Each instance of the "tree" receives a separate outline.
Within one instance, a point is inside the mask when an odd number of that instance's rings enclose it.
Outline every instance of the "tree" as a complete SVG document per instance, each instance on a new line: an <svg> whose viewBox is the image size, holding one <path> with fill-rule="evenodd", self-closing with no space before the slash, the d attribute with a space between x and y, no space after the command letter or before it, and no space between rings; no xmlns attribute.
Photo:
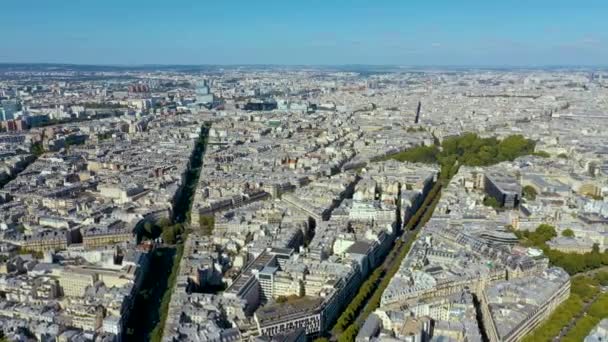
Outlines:
<svg viewBox="0 0 608 342"><path fill-rule="evenodd" d="M158 226L160 226L162 228L168 227L170 224L171 226L171 222L168 218L164 217L158 221Z"/></svg>
<svg viewBox="0 0 608 342"><path fill-rule="evenodd" d="M437 159L438 150L436 146L419 146L394 155L390 157L399 161L403 161L423 163L436 163Z"/></svg>
<svg viewBox="0 0 608 342"><path fill-rule="evenodd" d="M162 228L161 237L165 243L170 244L174 244L178 242L185 230L183 225L179 223L178 223L174 225L167 225Z"/></svg>
<svg viewBox="0 0 608 342"><path fill-rule="evenodd" d="M571 238L575 237L575 235L572 229L564 229L566 230L562 231L562 236Z"/></svg>
<svg viewBox="0 0 608 342"><path fill-rule="evenodd" d="M144 230L146 233L151 235L153 230L153 226L152 223L148 222L147 221L144 225Z"/></svg>
<svg viewBox="0 0 608 342"><path fill-rule="evenodd" d="M466 133L459 136L454 136L446 138L441 142L434 135L434 140L435 144L431 146L420 146L378 159L383 160L394 159L399 161L403 161L425 163L439 163L441 167L441 176L442 180L448 180L457 172L460 165L475 166L486 166L495 164L503 161L512 160L518 157L534 153L535 142L527 139L520 135L514 135L507 137L500 141L494 137L483 138L474 133ZM547 155L541 151L536 153L541 156Z"/></svg>
<svg viewBox="0 0 608 342"><path fill-rule="evenodd" d="M603 286L608 286L608 272L604 271L602 271L597 273L596 272L595 279Z"/></svg>
<svg viewBox="0 0 608 342"><path fill-rule="evenodd" d="M43 146L41 142L36 142L31 145L31 152L34 156L38 157L45 153Z"/></svg>
<svg viewBox="0 0 608 342"><path fill-rule="evenodd" d="M533 152L534 146L535 144L521 135L514 135L507 137L500 142L498 146L499 151L499 155L508 160L512 160L524 154L529 154Z"/></svg>
<svg viewBox="0 0 608 342"><path fill-rule="evenodd" d="M545 243L551 239L557 236L557 232L553 226L545 224L542 224L537 227L536 231L529 233L528 239L532 242L533 245L540 248L545 247Z"/></svg>
<svg viewBox="0 0 608 342"><path fill-rule="evenodd" d="M176 231L171 227L168 227L164 228L161 234L161 237L165 244L175 244L177 236L176 235Z"/></svg>
<svg viewBox="0 0 608 342"><path fill-rule="evenodd" d="M601 252L598 244L594 244L591 252L583 253L567 253L552 249L545 243L557 235L554 227L546 224L542 224L533 232L525 231L516 231L514 232L522 245L529 246L533 246L542 249L552 265L562 267L569 275L574 275L578 273L596 269L608 265L608 250ZM571 229L567 229L561 234L564 236L574 235L574 232L567 232Z"/></svg>
<svg viewBox="0 0 608 342"><path fill-rule="evenodd" d="M536 189L533 186L527 185L523 187L523 195L527 200L531 200L532 201L536 199L537 193Z"/></svg>
<svg viewBox="0 0 608 342"><path fill-rule="evenodd" d="M355 341L355 339L358 333L359 328L357 325L353 324L347 329L338 337L338 341L341 342L350 342Z"/></svg>
<svg viewBox="0 0 608 342"><path fill-rule="evenodd" d="M490 207L495 208L500 208L501 206L499 202L493 197L489 196L488 196L483 199L483 204Z"/></svg>
<svg viewBox="0 0 608 342"><path fill-rule="evenodd" d="M200 228L203 234L206 235L211 235L214 227L215 221L215 220L214 216L210 215L201 215L199 221Z"/></svg>

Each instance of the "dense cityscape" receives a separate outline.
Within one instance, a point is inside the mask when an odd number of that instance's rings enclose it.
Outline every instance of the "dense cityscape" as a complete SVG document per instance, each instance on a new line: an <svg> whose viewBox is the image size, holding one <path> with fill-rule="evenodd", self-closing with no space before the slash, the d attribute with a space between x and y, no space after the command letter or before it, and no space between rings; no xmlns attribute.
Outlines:
<svg viewBox="0 0 608 342"><path fill-rule="evenodd" d="M397 67L114 67L0 64L0 333L5 341L264 341L605 341L608 337L608 113L608 71L600 69L416 69Z"/></svg>

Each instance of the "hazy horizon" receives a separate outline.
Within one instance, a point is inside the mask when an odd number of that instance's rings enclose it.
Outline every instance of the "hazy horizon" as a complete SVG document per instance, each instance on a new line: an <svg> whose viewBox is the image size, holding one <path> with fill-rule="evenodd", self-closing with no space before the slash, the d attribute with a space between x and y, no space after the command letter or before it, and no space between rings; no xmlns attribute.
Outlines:
<svg viewBox="0 0 608 342"><path fill-rule="evenodd" d="M367 64L355 63L333 64L291 64L285 63L281 64L273 63L243 63L221 64L206 63L196 64L164 63L144 63L140 64L116 63L111 64L95 63L53 62L18 62L9 61L5 62L0 62L0 66L4 67L9 66L48 66L85 67L105 67L128 68L163 67L198 67L221 68L225 67L229 68L240 67L284 67L288 68L301 67L317 67L321 68L344 67L367 67L386 68L409 69L426 69L430 68L459 69L550 69L569 68L576 69L599 68L608 68L608 62L604 64L556 64L536 65L532 64L526 65L482 64L456 64L452 65L430 64L411 64L407 65L391 64Z"/></svg>

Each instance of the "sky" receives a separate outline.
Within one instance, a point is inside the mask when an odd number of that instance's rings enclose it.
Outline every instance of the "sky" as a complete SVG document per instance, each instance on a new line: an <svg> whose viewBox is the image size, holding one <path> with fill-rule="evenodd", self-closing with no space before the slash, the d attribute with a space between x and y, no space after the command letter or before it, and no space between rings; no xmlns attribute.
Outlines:
<svg viewBox="0 0 608 342"><path fill-rule="evenodd" d="M0 7L0 63L65 63L122 65L159 64L245 64L326 65L361 64L419 66L495 66L608 65L608 0L394 0L365 1L361 0L252 0L243 1L223 0L2 0Z"/></svg>

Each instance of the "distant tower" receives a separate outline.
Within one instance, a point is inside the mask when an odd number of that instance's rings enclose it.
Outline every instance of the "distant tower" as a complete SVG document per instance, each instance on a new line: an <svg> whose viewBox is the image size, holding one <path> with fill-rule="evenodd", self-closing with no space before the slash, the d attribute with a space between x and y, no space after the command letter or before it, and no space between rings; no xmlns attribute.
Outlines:
<svg viewBox="0 0 608 342"><path fill-rule="evenodd" d="M419 100L417 107L415 120L415 124L418 124L420 119L421 103Z"/></svg>
<svg viewBox="0 0 608 342"><path fill-rule="evenodd" d="M207 80L202 81L204 82L198 82L196 85L195 93L196 99L196 103L200 105L213 103L214 99L213 95L210 90L209 84L208 84Z"/></svg>
<svg viewBox="0 0 608 342"><path fill-rule="evenodd" d="M210 88L208 84L207 80L203 80L205 81L199 82L196 85L196 94L199 95L208 95L210 92Z"/></svg>

